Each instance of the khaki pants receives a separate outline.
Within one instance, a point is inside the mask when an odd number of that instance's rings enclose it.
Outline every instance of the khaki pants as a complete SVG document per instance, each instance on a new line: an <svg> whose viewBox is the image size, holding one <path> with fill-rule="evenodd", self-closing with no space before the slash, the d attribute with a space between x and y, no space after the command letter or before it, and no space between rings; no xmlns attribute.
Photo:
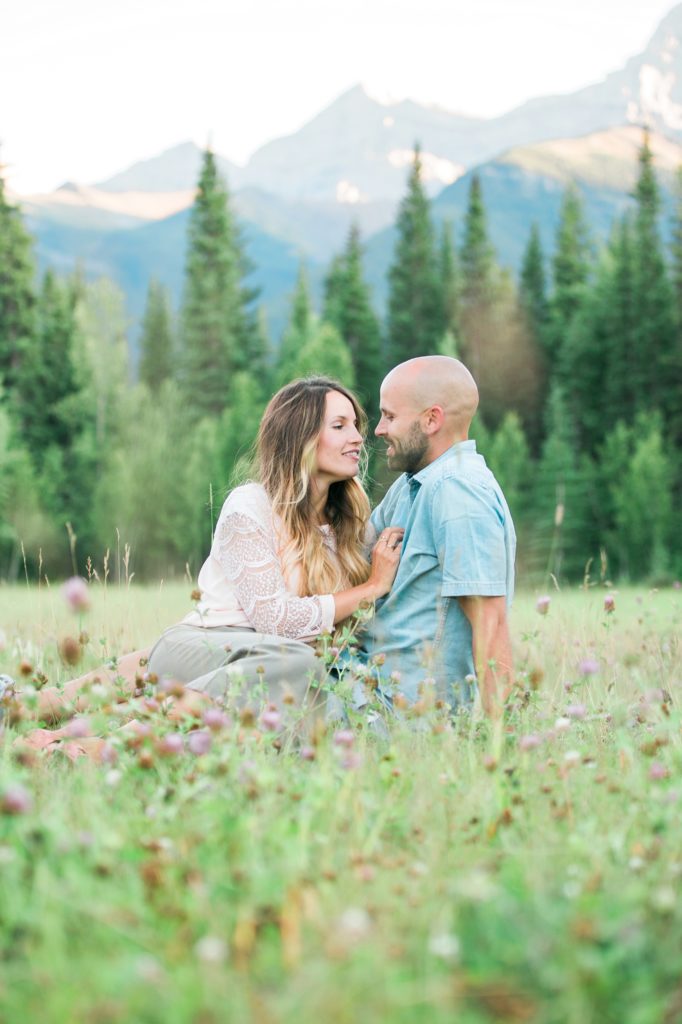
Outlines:
<svg viewBox="0 0 682 1024"><path fill-rule="evenodd" d="M238 707L253 706L263 702L271 702L281 709L284 705L284 697L293 698L297 708L322 709L325 695L317 688L326 678L323 662L308 644L241 628L223 627L203 627L182 623L167 629L151 650L148 669L160 678L165 677L212 698L226 698Z"/></svg>

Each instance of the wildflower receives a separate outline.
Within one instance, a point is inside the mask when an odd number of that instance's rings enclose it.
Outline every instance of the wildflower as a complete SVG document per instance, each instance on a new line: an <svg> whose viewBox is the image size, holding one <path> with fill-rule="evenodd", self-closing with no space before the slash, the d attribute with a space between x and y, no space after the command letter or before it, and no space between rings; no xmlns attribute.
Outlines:
<svg viewBox="0 0 682 1024"><path fill-rule="evenodd" d="M353 744L355 740L355 735L350 729L345 729L343 730L339 730L334 733L333 741L336 746L346 748L350 748Z"/></svg>
<svg viewBox="0 0 682 1024"><path fill-rule="evenodd" d="M222 964L227 958L228 952L226 943L219 937L207 935L200 939L195 945L194 950L197 959L206 964Z"/></svg>
<svg viewBox="0 0 682 1024"><path fill-rule="evenodd" d="M158 692L175 698L180 698L185 694L185 689L182 684L175 680L167 678L162 678L158 680Z"/></svg>
<svg viewBox="0 0 682 1024"><path fill-rule="evenodd" d="M579 719L581 720L585 718L587 711L586 705L581 704L573 704L566 707L566 716L570 719Z"/></svg>
<svg viewBox="0 0 682 1024"><path fill-rule="evenodd" d="M11 784L4 790L0 796L0 812L7 815L20 815L30 812L33 803L31 795L21 784Z"/></svg>
<svg viewBox="0 0 682 1024"><path fill-rule="evenodd" d="M168 733L157 741L157 750L160 755L165 756L175 756L182 753L184 748L182 735L179 733Z"/></svg>
<svg viewBox="0 0 682 1024"><path fill-rule="evenodd" d="M364 908L350 907L345 910L340 916L337 921L337 928L345 940L359 940L365 937L369 932L371 928L371 920L369 914Z"/></svg>
<svg viewBox="0 0 682 1024"><path fill-rule="evenodd" d="M275 706L271 705L264 710L260 716L259 720L261 725L266 731L275 732L281 728L282 724L282 716Z"/></svg>
<svg viewBox="0 0 682 1024"><path fill-rule="evenodd" d="M554 727L557 733L565 732L569 730L571 725L571 720L567 717L561 716L556 719Z"/></svg>
<svg viewBox="0 0 682 1024"><path fill-rule="evenodd" d="M542 741L541 737L537 734L527 734L519 738L519 749L522 751L529 751L538 748Z"/></svg>
<svg viewBox="0 0 682 1024"><path fill-rule="evenodd" d="M202 756L208 753L212 745L212 737L210 731L206 730L194 730L188 735L187 745L190 752L196 756Z"/></svg>
<svg viewBox="0 0 682 1024"><path fill-rule="evenodd" d="M677 894L675 890L672 886L667 885L660 887L653 892L651 898L651 903L655 910L663 914L672 914L677 906Z"/></svg>
<svg viewBox="0 0 682 1024"><path fill-rule="evenodd" d="M564 759L565 764L569 767L579 764L581 760L581 756L579 752L574 750L565 752Z"/></svg>
<svg viewBox="0 0 682 1024"><path fill-rule="evenodd" d="M585 676L594 675L600 672L600 667L599 663L595 658L587 657L580 662L578 668L581 675Z"/></svg>
<svg viewBox="0 0 682 1024"><path fill-rule="evenodd" d="M348 771L352 771L360 767L362 763L362 758L356 751L348 750L344 756L341 763L343 768Z"/></svg>
<svg viewBox="0 0 682 1024"><path fill-rule="evenodd" d="M547 615L551 603L551 599L549 595L542 595L537 598L536 605L536 611L541 615Z"/></svg>
<svg viewBox="0 0 682 1024"><path fill-rule="evenodd" d="M159 985L163 983L165 979L165 973L162 966L156 958L151 955L142 955L136 960L135 969L137 975L141 980L150 984Z"/></svg>
<svg viewBox="0 0 682 1024"><path fill-rule="evenodd" d="M307 761L311 761L315 760L316 754L314 747L309 746L305 746L300 749L300 755L301 759Z"/></svg>
<svg viewBox="0 0 682 1024"><path fill-rule="evenodd" d="M62 594L68 606L75 612L85 612L89 610L91 602L88 584L82 577L74 576L65 581L62 587Z"/></svg>
<svg viewBox="0 0 682 1024"><path fill-rule="evenodd" d="M229 718L223 711L217 708L212 707L205 710L202 717L204 725L208 727L211 731L216 732L220 731L229 725Z"/></svg>
<svg viewBox="0 0 682 1024"><path fill-rule="evenodd" d="M604 596L604 611L609 614L615 611L616 604L615 603L615 598L613 594L609 593Z"/></svg>
<svg viewBox="0 0 682 1024"><path fill-rule="evenodd" d="M651 765L649 771L649 778L655 781L663 780L669 777L669 772L665 765L655 760Z"/></svg>
<svg viewBox="0 0 682 1024"><path fill-rule="evenodd" d="M402 677L401 672L397 670L393 670L390 674L389 679L391 683L395 685L399 685L401 681Z"/></svg>
<svg viewBox="0 0 682 1024"><path fill-rule="evenodd" d="M428 945L428 949L431 954L441 959L448 961L453 961L458 959L460 953L461 945L457 936L451 933L439 933L431 936Z"/></svg>
<svg viewBox="0 0 682 1024"><path fill-rule="evenodd" d="M118 754L117 750L112 743L106 742L102 745L99 754L99 762L104 765L114 765L118 759Z"/></svg>

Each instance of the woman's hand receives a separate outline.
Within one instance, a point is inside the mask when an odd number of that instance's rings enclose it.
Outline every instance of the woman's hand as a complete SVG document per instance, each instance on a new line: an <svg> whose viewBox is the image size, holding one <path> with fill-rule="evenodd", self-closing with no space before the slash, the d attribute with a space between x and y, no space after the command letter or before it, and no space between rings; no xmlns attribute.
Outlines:
<svg viewBox="0 0 682 1024"><path fill-rule="evenodd" d="M372 550L370 575L367 581L349 590L334 594L335 608L334 622L338 623L357 611L360 606L367 602L372 602L388 593L393 583L399 565L404 529L397 527L391 527L384 530Z"/></svg>
<svg viewBox="0 0 682 1024"><path fill-rule="evenodd" d="M373 549L371 559L371 570L368 582L376 589L376 596L380 597L389 592L396 575L400 559L404 529L397 527L389 527L382 532Z"/></svg>

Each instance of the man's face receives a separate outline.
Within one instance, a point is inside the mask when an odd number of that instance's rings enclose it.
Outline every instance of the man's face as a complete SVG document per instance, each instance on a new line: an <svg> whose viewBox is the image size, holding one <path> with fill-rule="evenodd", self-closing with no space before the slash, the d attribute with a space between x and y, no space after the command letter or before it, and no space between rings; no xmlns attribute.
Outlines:
<svg viewBox="0 0 682 1024"><path fill-rule="evenodd" d="M413 408L412 404L399 394L395 388L382 388L380 402L381 418L375 430L376 436L384 438L388 446L386 453L389 469L411 473L417 472L427 464L427 455L429 444L429 438L422 430L419 413Z"/></svg>

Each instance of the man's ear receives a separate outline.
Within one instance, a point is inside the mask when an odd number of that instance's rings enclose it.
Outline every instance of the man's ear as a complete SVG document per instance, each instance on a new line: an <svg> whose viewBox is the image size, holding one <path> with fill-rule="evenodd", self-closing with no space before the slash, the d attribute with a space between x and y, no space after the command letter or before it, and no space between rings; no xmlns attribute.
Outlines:
<svg viewBox="0 0 682 1024"><path fill-rule="evenodd" d="M439 432L443 425L445 420L445 416L443 408L438 405L431 406L423 413L422 428L424 432L431 435Z"/></svg>

